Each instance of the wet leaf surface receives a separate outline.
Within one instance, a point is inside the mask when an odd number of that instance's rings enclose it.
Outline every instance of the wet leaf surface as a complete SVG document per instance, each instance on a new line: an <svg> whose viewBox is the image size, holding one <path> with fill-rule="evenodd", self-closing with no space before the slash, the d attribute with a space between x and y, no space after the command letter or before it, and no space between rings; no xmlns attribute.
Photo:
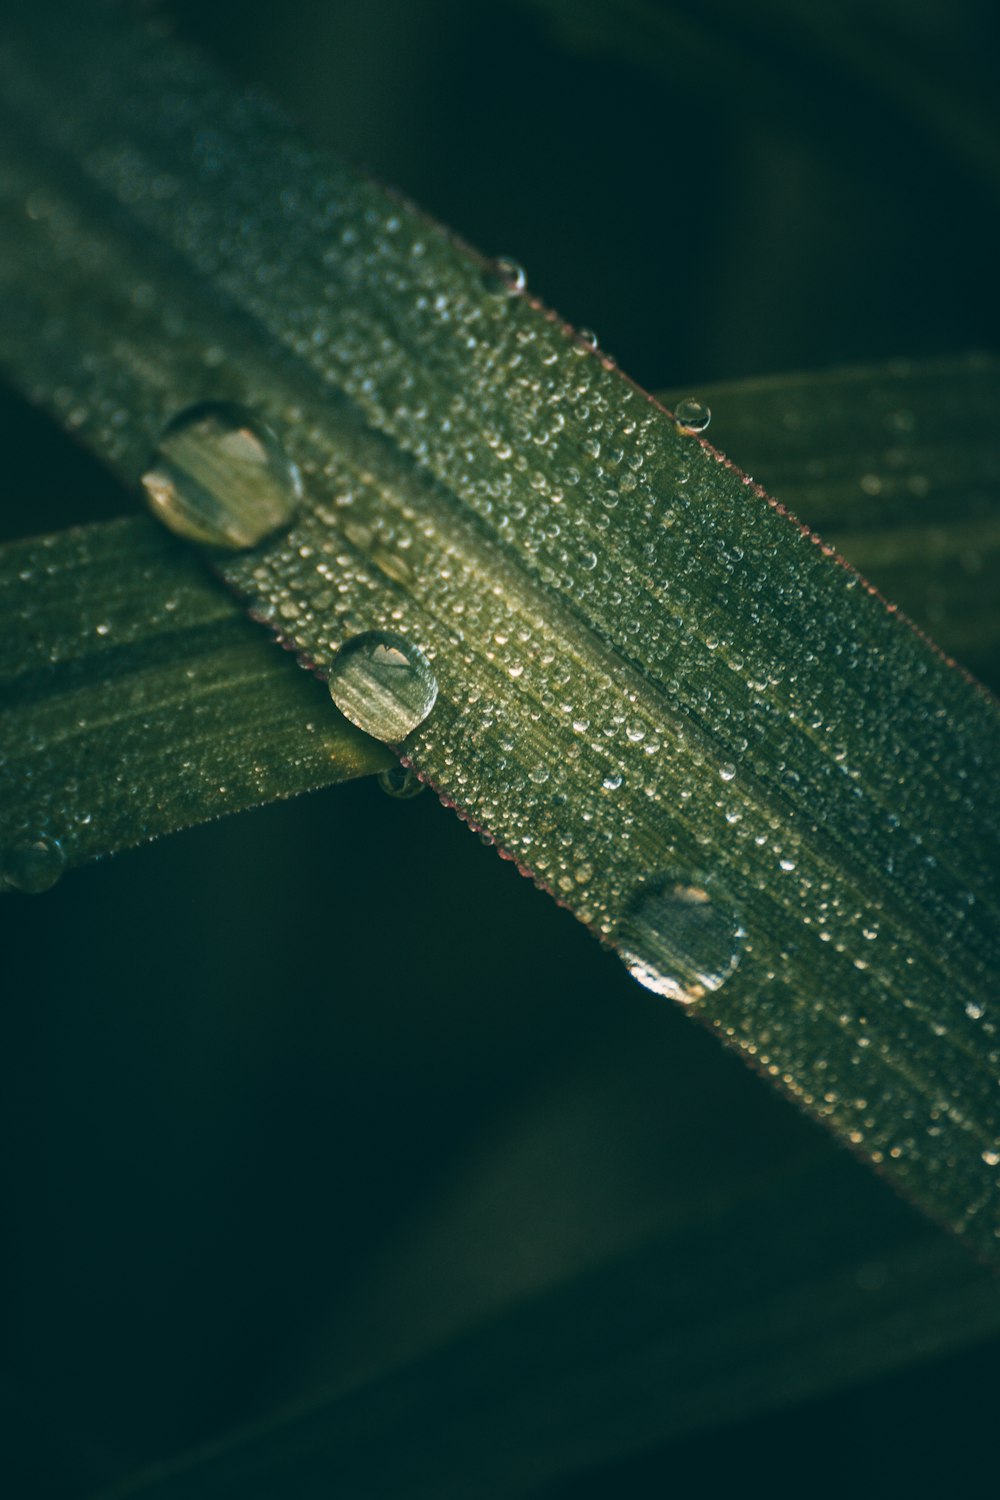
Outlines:
<svg viewBox="0 0 1000 1500"><path fill-rule="evenodd" d="M0 262L11 371L125 475L141 472L160 425L200 397L233 399L269 425L304 478L305 503L287 534L214 563L255 614L322 677L344 643L365 630L400 635L431 661L439 691L434 712L403 743L407 758L463 816L622 955L636 977L689 1009L985 1256L997 1256L1000 1141L993 990L998 963L997 860L1000 813L1000 721L995 700L976 688L763 493L622 376L611 361L529 297L516 266L482 261L405 203L296 140L270 105L220 86L200 62L151 34L70 14L61 29L18 19L23 45L5 58L5 181L23 206Z"/></svg>
<svg viewBox="0 0 1000 1500"><path fill-rule="evenodd" d="M109 864L44 900L18 903L21 960L5 1049L23 1260L13 1275L16 1365L2 1390L24 1473L41 1493L54 1474L105 1477L286 1404L287 1388L328 1391L287 1422L229 1443L158 1484L161 1493L311 1493L341 1479L340 1488L380 1493L578 1493L578 1471L602 1487L593 1493L646 1493L627 1454L672 1440L660 1474L702 1491L713 1475L711 1455L737 1447L732 1466L754 1461L742 1428L732 1445L678 1440L989 1335L997 1324L995 1286L959 1243L933 1229L787 1109L671 1008L628 992L625 972L591 947L582 928L540 907L535 928L533 892L507 881L521 905L475 881L469 865L448 865L433 834L451 832L427 796L412 811L424 832L408 857L361 785L238 821L237 858L212 860L216 827ZM517 676L490 678L488 650L505 670L509 639L485 645L477 627L436 620L411 576L404 494L455 550L423 592L452 584L443 569L477 558L476 584L521 599L526 575L538 583L542 635L560 622L581 694L591 694L591 637L656 681L656 636L631 642L621 605L608 615L607 635L593 629L600 589L628 562L635 534L605 503L615 486L603 430L600 453L579 453L583 500L568 506L547 491L572 447L581 446L589 389L549 444L533 441L545 426L529 395L563 367L534 361L529 313L490 307L472 324L496 354L507 403L481 402L484 419L511 420L510 457L484 453L468 411L438 404L438 386L455 400L454 369L465 360L458 395L480 395L475 344L454 314L474 307L450 246L431 233L431 293L417 356L405 278L390 254L364 255L422 221L288 142L281 122L257 102L246 109L195 68L147 54L144 62L106 36L107 55L90 58L72 7L48 8L43 48L66 37L53 87L15 66L1 146L3 351L15 379L137 487L162 428L194 401L248 403L288 447L290 461L313 460L306 511L327 507L324 524L338 537L329 571L347 614L319 599L311 620L301 548L279 601L297 631L336 619L320 645L331 654L355 623L351 600L383 629L381 607L364 602L365 589L396 591L390 634L431 635L453 711L483 678L515 742L505 754L515 780L527 769L524 821L515 828L525 869L546 852L547 824L532 774L562 766L575 743L552 724L542 695L526 715L509 688L543 684L528 638ZM755 123L740 118L739 138L748 142L743 165L723 156L711 122L696 117L665 130L661 89L646 128L685 147L657 164L655 202L663 204L670 235L651 235L632 214L645 192L622 169L632 152L612 147L607 94L574 84L572 150L581 170L564 192L587 209L565 259L591 287L597 266L630 261L636 234L656 248L653 273L631 278L638 326L671 330L645 369L784 367L854 355L854 350L966 348L981 330L954 335L955 307L976 304L934 278L958 251L966 289L977 286L977 234L966 178L947 201L934 188L934 160L896 171L881 129L883 84L907 82L899 48L828 37L831 53L875 76L874 109L853 109L838 131L845 192L829 192L831 165L761 131L761 119L811 105L809 22L765 49L785 87L759 87ZM980 1184L972 1182L966 1137L975 1136L991 1055L991 1012L974 998L975 976L959 971L965 953L989 966L995 955L962 942L959 926L938 957L939 994L928 988L926 954L905 942L885 959L883 941L905 913L930 947L942 933L942 908L931 899L966 876L961 861L931 888L913 860L956 854L939 829L952 817L946 789L977 789L990 757L969 765L969 722L959 696L938 703L954 744L925 733L919 705L877 737L881 752L911 733L916 757L937 757L939 785L924 775L902 790L870 766L854 781L867 809L850 820L836 794L820 797L819 833L792 794L773 809L775 842L790 829L829 858L834 916L851 867L869 897L895 904L892 919L868 943L885 982L870 1010L818 943L808 947L810 904L800 891L800 952L751 1018L759 940L727 882L740 881L739 823L710 825L719 872L675 868L645 883L655 900L630 907L616 934L654 936L672 968L646 976L689 997L693 972L705 1013L743 1004L743 1047L801 1091L808 1022L816 1073L828 1059L853 1088L826 1078L837 1125L863 1154L893 1125L889 1164L937 1213L962 1224ZM988 560L994 549L995 437L989 432L991 365L956 362L936 390L932 367L842 373L827 393L807 392L808 376L747 391L746 421L728 389L682 390L716 409L709 436L985 681L996 683ZM722 628L747 604L746 573L712 570L711 545L744 545L747 520L738 502L692 473L711 530L685 514L666 561L679 576L680 655L697 648L700 615L716 606L714 655L733 649ZM925 1432L947 1430L951 1457L982 1442L975 1429L990 1353L929 1377L922 1407L883 1378L868 1393L876 1425L907 1433L895 1450L896 1477L910 1454L914 1410L932 1414ZM761 1461L847 1478L865 1440L851 1429L849 1408L823 1403L819 1441L796 1447L795 1413L783 1427L755 1427ZM185 635L183 665L221 697L270 700L270 668L290 666L275 649L214 656L224 618ZM116 715L123 704L120 672L110 673L110 633L66 580L60 639L88 646L86 696L72 701L78 718L95 719L105 673ZM680 70L744 104L746 35L779 12L745 21L726 5L710 17L704 67ZM522 136L499 126L498 173L482 174L501 208L504 244L536 242L510 213L540 132L524 97ZM824 688L867 670L881 638L855 610L851 637L832 627L809 667ZM727 713L738 707L703 661L675 704L677 723L725 742ZM607 135L622 206L618 254L593 253L600 185L587 124ZM932 137L959 123L967 162L976 160L969 69L963 68L959 101L910 90ZM824 755L835 752L813 725L815 744L782 760L778 732L764 747L764 786L779 774L815 801L816 775ZM703 798L704 763L656 783L669 829L702 826L684 817L684 792ZM878 235L895 202L920 202L903 268ZM157 650L139 673L167 682L172 631L165 616L133 624ZM34 716L55 679L43 648L17 680ZM871 733L871 712L895 714L918 657L898 655L898 689L861 714L852 735ZM879 337L886 303L919 310L920 333ZM292 763L263 767L282 784L312 774L298 731L289 733ZM827 182L799 194L788 220L769 211L771 185ZM184 787L185 817L212 815L214 779ZM147 554L148 582L169 600L174 553ZM458 782L480 749L474 733L435 775ZM120 718L134 784L151 744ZM572 821L587 782L552 813L562 836L587 837ZM255 727L232 705L242 744L232 749L249 783L260 780L261 764L239 761ZM529 467L493 496L471 491L527 454ZM771 920L794 934L795 902L780 880ZM398 91L414 158L437 158ZM91 555L92 593L117 598L119 581ZM869 835L873 788L901 827ZM581 358L613 420L621 390ZM167 761L174 715L144 712ZM789 578L780 557L754 570L779 595ZM45 879L48 845L35 839L21 866ZM677 340L675 289L683 286L692 346ZM628 20L643 8L605 7L628 54ZM424 933L448 924L435 961L420 963ZM344 92L331 87L322 47L311 50L323 99ZM602 792L624 804L631 784L602 769ZM81 103L76 71L100 79L105 97ZM480 264L490 287L510 289L515 270ZM643 457L659 481L677 472L663 452ZM287 1380L303 1349L316 1356L312 1377ZM808 243L828 246L828 297ZM742 796L745 767L736 754L725 797ZM487 49L505 57L512 78L524 39ZM773 716L788 710L776 683L760 693ZM86 753L58 758L57 775L77 777ZM468 158L475 174L483 165L482 139L473 127ZM803 565L802 583L814 606L829 602ZM562 218L551 174L538 201ZM775 659L802 665L763 625ZM843 645L866 640L858 665L844 666ZM286 845L273 837L279 815L299 830ZM772 358L770 333L779 326L793 343ZM38 557L94 542L60 538ZM701 18L686 18L688 42L706 36ZM313 275L321 249L330 252L329 280ZM116 96L128 105L127 124L109 121ZM680 200L690 216L685 235L673 234ZM613 879L628 867L629 849L615 849ZM342 514L359 501L379 525ZM694 575L718 584L698 603ZM694 711L699 684L712 695L700 718ZM945 28L970 53L969 27ZM593 1465L626 1460L626 1469L593 1474ZM585 310L622 338L614 316ZM898 867L898 846L926 837ZM281 46L290 28L284 13L273 21ZM178 693L182 752L185 713L194 706ZM828 140L822 104L809 118ZM892 263L892 286L879 279L879 260ZM593 122L586 119L586 97L602 99ZM771 874L743 861L743 873L767 881ZM356 798L366 813L352 825L347 809ZM347 184L335 213L330 183ZM20 594L15 631L32 602ZM125 871L153 870L132 888ZM571 561L562 569L552 550L561 544ZM547 532L531 549L547 505Z"/></svg>
<svg viewBox="0 0 1000 1500"><path fill-rule="evenodd" d="M0 552L0 866L14 889L43 889L46 869L37 870L39 841L50 840L59 851L47 862L52 875L88 857L110 853L207 819L339 780L372 773L393 762L387 751L345 722L318 686L292 670L199 562L145 518L134 518L10 545Z"/></svg>
<svg viewBox="0 0 1000 1500"><path fill-rule="evenodd" d="M9 702L4 721L7 755L7 839L55 828L69 864L258 800L302 791L388 762L388 755L368 744L369 761L316 695L239 623L240 609L185 552L140 518L22 543L0 554ZM999 681L1000 609L997 585L1000 530L1000 456L993 416L998 393L995 361L977 356L727 383L704 390L719 445L744 454L749 468L919 625L989 685ZM123 747L107 674L128 672L133 739L128 766L113 760ZM185 764L187 713L175 713L177 691L188 710L198 684L211 685L212 705L200 705L200 765ZM37 753L58 716L77 713L77 734L59 736L61 754L39 775ZM233 787L248 754L264 735L274 735L273 764ZM115 768L71 807L80 789L78 763L91 764L98 748ZM65 675L73 660L73 705L54 688L56 664ZM136 803L117 794L128 775L151 790ZM142 696L136 674L158 674ZM287 712L293 701L300 711L293 734ZM174 698L163 700L164 682L172 674ZM668 407L684 398L677 391L661 397ZM109 805L96 819L94 793ZM129 646L127 663L110 648ZM317 713L328 739L316 739ZM79 718L92 721L89 740ZM156 702L161 712L140 718Z"/></svg>
<svg viewBox="0 0 1000 1500"><path fill-rule="evenodd" d="M894 362L809 375L778 376L709 386L700 393L714 412L709 437L850 562L890 600L992 689L1000 685L1000 586L1000 444L995 416L1000 395L1000 375L995 357L970 355L951 359ZM664 395L666 405L682 398L683 391Z"/></svg>

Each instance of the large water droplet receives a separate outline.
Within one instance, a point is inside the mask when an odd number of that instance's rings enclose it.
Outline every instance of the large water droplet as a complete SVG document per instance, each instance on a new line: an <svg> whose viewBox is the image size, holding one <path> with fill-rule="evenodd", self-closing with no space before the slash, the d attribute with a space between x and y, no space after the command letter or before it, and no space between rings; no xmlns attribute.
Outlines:
<svg viewBox="0 0 1000 1500"><path fill-rule="evenodd" d="M253 547L270 534L289 525L302 499L300 471L285 454L275 434L243 407L222 402L197 404L184 410L166 426L142 483L151 510L169 529L188 540L233 549Z"/></svg>
<svg viewBox="0 0 1000 1500"><path fill-rule="evenodd" d="M693 398L686 398L678 402L674 410L674 417L678 427L686 432L699 433L707 429L711 419L711 411L708 405Z"/></svg>
<svg viewBox="0 0 1000 1500"><path fill-rule="evenodd" d="M691 1005L709 992L719 989L740 962L743 929L729 904L711 895L702 884L668 877L643 886L621 925L618 938L621 956L633 977L654 992Z"/></svg>
<svg viewBox="0 0 1000 1500"><path fill-rule="evenodd" d="M387 795L398 800L411 800L425 791L425 785L412 768L400 765L396 765L379 773L377 780L380 788Z"/></svg>
<svg viewBox="0 0 1000 1500"><path fill-rule="evenodd" d="M65 866L65 853L57 840L45 835L20 839L5 852L0 863L0 889L5 885L23 893L40 894L52 888L58 881Z"/></svg>
<svg viewBox="0 0 1000 1500"><path fill-rule="evenodd" d="M337 707L355 725L374 737L391 744L397 743L425 720L436 702L438 687L432 668L420 649L403 638L380 632L369 632L349 639L339 651L330 670L329 691Z"/></svg>

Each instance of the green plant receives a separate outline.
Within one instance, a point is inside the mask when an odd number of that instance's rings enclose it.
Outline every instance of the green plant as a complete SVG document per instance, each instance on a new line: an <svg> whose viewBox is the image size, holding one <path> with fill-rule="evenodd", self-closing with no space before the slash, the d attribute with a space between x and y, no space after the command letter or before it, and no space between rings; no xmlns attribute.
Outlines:
<svg viewBox="0 0 1000 1500"><path fill-rule="evenodd" d="M263 551L215 564L324 669L339 635L427 616L443 696L410 754L463 806L579 912L651 968L629 882L708 892L735 942L710 970L667 933L679 971L660 976L943 1217L991 1250L991 924L984 912L996 843L986 758L996 754L996 711L699 447L631 393L609 363L544 319L490 263L471 261L401 205L390 245L383 195L342 173L341 248L325 260L339 299L327 346L298 318L315 303L314 221L276 237L279 192L308 194L321 160L291 155L269 113L215 99L229 125L197 134L197 176L183 177L184 111L160 112L162 38L133 53L113 28L95 50L90 18L13 55L7 161L9 198L29 207L8 234L7 362L31 392L65 414L124 474L136 474L164 418L206 394L247 403L278 427L327 509ZM569 1194L567 1212L589 1223L526 1255L486 1253L497 1213L490 1169L452 1219L461 1270L435 1308L439 1233L384 1250L352 1336L341 1307L333 1348L317 1337L316 1361L332 1393L320 1408L165 1484L305 1492L314 1469L386 1492L431 1493L518 1492L619 1453L775 1401L790 1381L800 1393L967 1337L998 1311L990 1277L784 1119L787 1262L777 1250L774 1223L745 1267L769 1190L759 1151L733 1152L739 1110L698 1107L684 1067L670 1076L679 1114L664 1142L726 1140L712 1189L691 1164L655 1192L649 1142L624 1148L598 1191ZM76 858L198 816L217 778L232 806L321 779L307 683L284 673L191 562L139 521L9 554L14 713L8 769L49 757L32 810ZM927 551L928 519L902 529L891 502L920 503L966 509L960 548L949 514L939 586L946 620L988 664L995 615L963 556L994 541L993 511L959 472L990 473L993 363L976 361L862 372L817 386L801 380L743 393L749 434L785 426L780 461L816 465L830 505L842 426L872 442L886 565L902 591L927 587L906 556ZM337 983L388 958L399 990L419 972L408 885L389 856L364 890L371 923L352 945L334 929L317 950ZM529 480L479 493L463 446L478 423L500 463L525 460L540 517L563 505L574 548L529 527L521 546L455 509L455 496L518 504ZM587 749L560 724L554 690L602 715L616 692L629 704L600 786ZM113 736L84 713L69 723L66 670L24 672L26 639L43 660L60 627L83 688L117 691ZM489 1110L462 1083L469 1061L446 1029L442 1136L488 1131ZM570 362L583 373L561 410L573 436L545 450L531 382ZM475 366L456 361L446 313L504 349L506 391L486 378L462 406ZM248 907L241 883L220 904L207 880L195 894L209 938L192 950L196 971ZM484 962L454 932L475 920L445 881L450 959L482 1002ZM392 301L394 277L422 233L430 242L425 307ZM333 640L308 582L336 523L329 580L347 583ZM702 1311L690 1351L664 1276L713 1260L683 1298ZM298 947L278 950L271 986L308 1007L326 986L298 979ZM497 610L490 632L439 633L442 602ZM254 700L282 694L283 721L245 756ZM801 917L826 890L831 944L803 946ZM214 171L248 248L230 246L204 182ZM855 641L868 653L859 689L821 650ZM656 566L648 563L634 490L657 499ZM527 1203L544 1117L512 1160ZM299 1368L255 1398L265 1407L316 1385ZM568 477L567 449L585 454L584 501L554 492ZM569 939L553 955L545 927L547 990L567 986ZM613 1118L644 1075L632 1056L608 1099ZM199 112L200 75L178 63L173 96ZM553 1011L547 1034L557 1054L580 1025L575 1011ZM320 924L325 868L293 884ZM191 783L177 776L173 732L184 729L196 752ZM381 315L361 274L379 255L387 268ZM874 498L854 448L841 494ZM813 1327L807 1356L782 1364L788 1329ZM398 527L418 518L414 551L423 568L399 562ZM114 747L129 715L151 725L159 756L139 737ZM775 835L765 865L738 836L752 825ZM622 838L590 846L617 794ZM857 812L841 764L890 822ZM218 1428L254 1413L235 1382ZM241 137L255 142L251 177L227 154ZM102 789L117 748L138 770ZM713 1331L717 1281L729 1287L731 1315ZM242 958L268 962L267 947L241 929ZM462 711L468 683L490 714L480 724ZM619 1201L609 1187L621 1170L645 1183ZM355 768L384 753L348 735ZM524 1434L498 1464L498 1432L509 1425ZM34 138L45 96L67 104ZM329 504L351 494L350 524L330 521ZM91 781L56 772L84 751ZM184 686L188 671L215 709L206 716ZM549 1072L537 1041L519 1076ZM142 591L117 563L142 552ZM869 963L866 923L876 909L879 961ZM673 829L669 859L656 846L668 806ZM83 602L68 612L62 581L78 579ZM576 1158L589 1127L568 1108ZM578 1067L600 1093L589 1041ZM666 683L663 612L675 612ZM101 816L65 832L67 817L83 807ZM145 587L163 584L162 607L146 610ZM406 1201L407 1172L396 1165L393 1198ZM421 447L419 402L437 434ZM15 842L36 831L16 806ZM601 1402L602 1422L580 1423L586 1403ZM580 1393L577 1369L588 1353L595 1367ZM930 835L937 866L925 863L918 833ZM83 160L91 182L78 188L71 158ZM78 88L79 46L93 63ZM622 510L594 520L613 493ZM873 1004L877 981L896 1009ZM581 974L603 960L587 947Z"/></svg>

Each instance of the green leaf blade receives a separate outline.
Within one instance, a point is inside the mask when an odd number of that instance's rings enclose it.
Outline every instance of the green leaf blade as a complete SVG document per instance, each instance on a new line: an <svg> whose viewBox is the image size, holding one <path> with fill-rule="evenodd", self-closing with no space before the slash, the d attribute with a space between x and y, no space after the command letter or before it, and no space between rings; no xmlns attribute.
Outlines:
<svg viewBox="0 0 1000 1500"><path fill-rule="evenodd" d="M1000 367L993 356L977 355L849 368L817 374L796 374L712 385L698 392L713 409L711 440L740 463L943 647L994 689L1000 684L1000 610L997 603L1000 568L1000 448L995 417L1000 391ZM662 396L669 407L685 393L673 391Z"/></svg>
<svg viewBox="0 0 1000 1500"><path fill-rule="evenodd" d="M999 384L995 361L977 355L963 359L778 377L713 386L702 392L715 409L715 430L723 445L745 453L749 467L767 476L769 486L876 584L883 596L902 601L907 613L961 659L979 664L984 680L993 680L1000 633L995 581L1000 462L993 419ZM5 604L0 670L22 699L47 691L30 673L47 678L55 656L65 665L72 653L135 646L151 654L154 633L160 660L185 669L195 630L205 650L227 651L239 612L184 553L146 523L136 520L84 535L55 537L0 555ZM281 712L287 674L278 677L276 659L256 642L246 656L245 705L258 701L264 718ZM317 766L291 745L285 767L298 773L294 781L272 789L276 796L313 787ZM184 819L194 822L217 814L221 800L216 778L210 778L197 807L190 803ZM102 684L89 675L80 710L93 715ZM49 814L26 805L24 824L44 827ZM883 447L886 429L907 434L906 446ZM36 585L39 572L58 581L43 596ZM222 783L231 764L218 754L218 781ZM683 398L677 391L660 397L668 408ZM229 662L230 675L244 670L239 655ZM223 739L227 729L220 717L212 732ZM88 853L108 853L95 839ZM949 396L942 425L942 390Z"/></svg>
<svg viewBox="0 0 1000 1500"><path fill-rule="evenodd" d="M1000 823L1000 722L995 701L976 689L763 494L544 309L404 203L299 144L260 102L233 98L197 63L114 27L37 28L27 17L28 42L5 80L12 128L4 140L17 202L32 172L44 170L55 207L17 222L5 249L4 285L27 286L29 306L47 309L49 340L37 340L8 290L10 368L38 400L79 411L79 434L133 479L161 420L208 394L259 409L305 477L308 503L288 535L218 566L256 615L322 674L345 639L369 629L411 638L435 664L439 704L404 749L441 794L606 941L634 953L715 1030L937 1216L994 1259L1000 1246L995 978L1000 963L997 876ZM683 936L637 916L662 885L699 891L740 939L731 964L709 972Z"/></svg>
<svg viewBox="0 0 1000 1500"><path fill-rule="evenodd" d="M393 761L386 751L341 719L317 684L294 672L203 568L149 521L139 517L12 545L0 550L0 847L9 852L23 839L57 839L68 865L278 797L381 769Z"/></svg>
<svg viewBox="0 0 1000 1500"><path fill-rule="evenodd" d="M994 1278L942 1236L914 1224L874 1188L860 1195L850 1161L822 1157L772 1185L755 1180L752 1193L736 1194L723 1206L702 1205L700 1218L640 1238L609 1259L510 1304L379 1377L343 1388L117 1486L106 1499L201 1500L311 1494L318 1483L375 1500L406 1494L431 1500L481 1500L542 1492L542 1485L629 1455L762 1414L953 1348L997 1329L1000 1309Z"/></svg>

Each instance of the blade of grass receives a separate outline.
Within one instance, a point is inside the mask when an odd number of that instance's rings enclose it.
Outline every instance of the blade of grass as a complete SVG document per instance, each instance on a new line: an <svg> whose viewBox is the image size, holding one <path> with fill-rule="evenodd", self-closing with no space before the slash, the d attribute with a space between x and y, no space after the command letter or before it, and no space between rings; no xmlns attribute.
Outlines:
<svg viewBox="0 0 1000 1500"><path fill-rule="evenodd" d="M872 1183L859 1186L852 1162L832 1155L770 1185L757 1179L725 1206L702 1205L699 1219L647 1237L607 1260L514 1303L467 1332L372 1382L337 1393L116 1487L111 1495L159 1500L311 1495L322 1484L332 1493L386 1500L390 1497L505 1497L539 1493L546 1481L847 1385L959 1346L1000 1329L1000 1302L995 1279L943 1236L913 1221Z"/></svg>
<svg viewBox="0 0 1000 1500"><path fill-rule="evenodd" d="M829 115L817 104L832 88L841 92L849 79L851 106L881 132L899 127L920 130L935 150L944 139L955 159L996 193L999 187L996 123L990 75L983 63L992 39L987 11L966 18L968 25L953 27L943 6L926 16L923 26L903 29L892 5L872 5L849 27L835 14L778 0L749 9L730 0L715 0L693 12L684 6L641 0L524 0L525 8L542 14L569 45L604 55L616 55L646 73L660 75L676 87L689 88L694 77L701 91L728 94L745 87L748 64L753 66L759 111L767 118L776 98L793 93L795 114L805 132L817 137L828 128Z"/></svg>
<svg viewBox="0 0 1000 1500"><path fill-rule="evenodd" d="M392 765L390 753L332 712L316 685L288 665L198 562L151 521L137 517L7 546L0 558L0 847L15 852L20 842L55 837L75 860L118 850L205 819Z"/></svg>
<svg viewBox="0 0 1000 1500"><path fill-rule="evenodd" d="M993 356L971 355L931 361L904 361L811 374L796 374L712 385L697 393L712 407L712 438L723 451L738 454L745 468L949 651L993 689L1000 685L1000 440L995 416L1000 397L1000 366ZM671 392L661 397L669 408L687 392Z"/></svg>
<svg viewBox="0 0 1000 1500"><path fill-rule="evenodd" d="M343 641L361 630L391 630L417 641L433 662L440 690L433 716L406 741L406 754L448 800L577 915L932 1212L990 1258L998 1254L995 976L998 968L997 837L1000 826L1000 719L995 705L780 510L522 290L397 199L298 143L267 104L228 93L201 64L152 35L61 5L14 16L4 67L3 175L13 216L0 263L8 368L26 391L65 418L126 477L135 477L161 422L198 397L237 398L267 418L306 478L308 501L287 536L216 565L236 591L322 676ZM707 955L686 925L692 906L709 909Z"/></svg>
<svg viewBox="0 0 1000 1500"><path fill-rule="evenodd" d="M324 703L238 621L242 612L180 548L142 518L0 549L0 618L5 646L0 654L10 702L15 677L18 710L8 709L0 723L5 749L0 837L7 844L30 830L83 826L87 838L74 842L74 858L92 857L272 796L288 795L390 763L388 754L369 740L367 761L345 755L362 738L331 719ZM987 683L999 682L1000 620L1000 453L993 416L1000 391L996 361L978 356L719 384L700 393L711 403L721 446L740 452L773 491ZM188 759L187 718L161 697L164 676L183 685L196 630L201 675L211 654L213 718L200 711L200 770ZM128 657L128 712L134 728L142 706L161 705L144 747L137 738L130 748L134 774L116 761L124 700L111 702L106 672L113 648L134 647L141 632L143 658ZM232 783L246 763L250 723L258 740L255 753L280 757L239 792ZM74 665L73 702L53 696L53 668L86 647L90 665ZM62 767L50 756L45 776L30 775L54 722L59 725ZM100 720L102 733L67 735L65 723ZM78 765L112 765L88 784L84 800ZM129 783L148 787L148 799L121 798L116 789ZM292 692L302 700L293 737L286 709ZM135 690L144 673L159 674L148 699ZM685 393L663 395L669 407ZM234 630L246 641L233 652Z"/></svg>

